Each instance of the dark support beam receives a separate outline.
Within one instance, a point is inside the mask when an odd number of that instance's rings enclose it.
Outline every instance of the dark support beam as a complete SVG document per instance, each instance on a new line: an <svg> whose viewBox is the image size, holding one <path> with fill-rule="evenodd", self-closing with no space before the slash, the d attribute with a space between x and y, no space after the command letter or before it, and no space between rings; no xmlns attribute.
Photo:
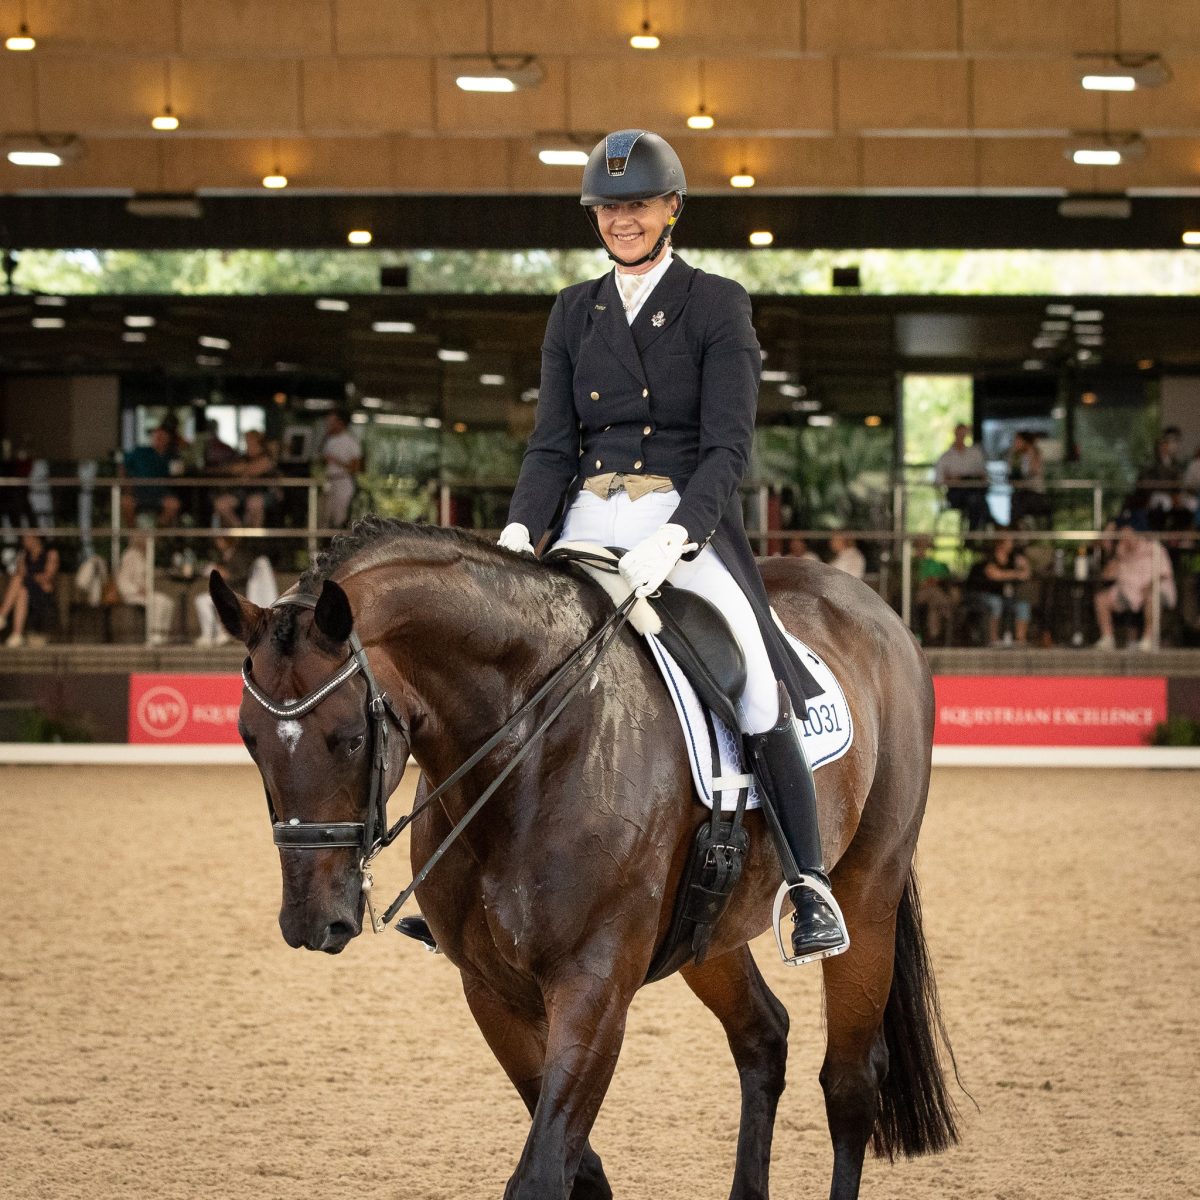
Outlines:
<svg viewBox="0 0 1200 1200"><path fill-rule="evenodd" d="M200 196L204 215L195 219L134 217L126 213L124 197L0 195L0 248L345 248L349 229L369 227L374 236L373 249L583 249L595 244L589 227L572 197L359 195ZM1200 228L1200 198L1133 197L1129 218L1064 218L1058 214L1059 197L995 196L750 196L695 196L689 203L677 238L679 246L744 250L750 230L771 229L777 248L985 248L1180 249L1183 230Z"/></svg>

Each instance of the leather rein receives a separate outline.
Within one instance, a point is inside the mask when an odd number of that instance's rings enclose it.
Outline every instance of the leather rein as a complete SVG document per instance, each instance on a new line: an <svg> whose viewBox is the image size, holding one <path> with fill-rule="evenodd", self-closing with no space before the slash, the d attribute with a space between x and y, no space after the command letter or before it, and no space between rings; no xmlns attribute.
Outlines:
<svg viewBox="0 0 1200 1200"><path fill-rule="evenodd" d="M362 674L367 684L366 712L370 722L372 759L365 821L331 822L280 821L268 790L266 799L272 822L274 844L284 850L313 850L343 847L358 848L362 888L374 932L382 932L490 798L535 745L588 678L622 628L637 597L631 592L592 635L580 645L495 733L410 812L388 827L387 815L390 725L407 737L407 725L376 680L359 637L352 629L347 640L351 651L346 661L324 682L300 700L280 702L269 697L253 681L250 657L245 658L241 671L245 691L272 716L281 721L299 720L357 674ZM379 918L372 901L373 878L369 867L373 859L513 731L539 703L594 649L595 653L573 679L564 695L457 823L409 884ZM272 608L288 606L316 609L317 596L292 592L279 598ZM577 551L579 557L593 557Z"/></svg>

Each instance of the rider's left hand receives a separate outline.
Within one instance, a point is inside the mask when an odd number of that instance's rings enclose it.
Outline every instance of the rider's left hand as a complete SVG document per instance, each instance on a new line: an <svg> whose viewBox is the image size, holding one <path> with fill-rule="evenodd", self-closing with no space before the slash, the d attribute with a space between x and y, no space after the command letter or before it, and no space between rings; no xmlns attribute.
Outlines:
<svg viewBox="0 0 1200 1200"><path fill-rule="evenodd" d="M643 540L620 559L618 564L621 576L638 597L644 597L658 590L684 553L697 549L696 544L688 540L687 530L678 524L665 524L653 534Z"/></svg>

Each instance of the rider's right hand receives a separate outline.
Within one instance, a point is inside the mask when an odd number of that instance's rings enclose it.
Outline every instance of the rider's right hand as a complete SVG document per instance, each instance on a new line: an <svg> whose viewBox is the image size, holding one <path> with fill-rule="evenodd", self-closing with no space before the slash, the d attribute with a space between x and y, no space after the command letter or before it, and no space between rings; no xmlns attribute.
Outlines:
<svg viewBox="0 0 1200 1200"><path fill-rule="evenodd" d="M525 525L520 523L510 523L501 533L498 540L500 546L511 551L521 553L534 554L534 548L530 540L529 531Z"/></svg>

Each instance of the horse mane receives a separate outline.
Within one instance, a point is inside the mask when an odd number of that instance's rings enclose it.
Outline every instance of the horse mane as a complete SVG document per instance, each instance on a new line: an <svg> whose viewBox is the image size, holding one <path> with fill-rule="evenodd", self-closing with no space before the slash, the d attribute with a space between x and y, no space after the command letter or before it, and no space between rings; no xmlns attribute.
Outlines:
<svg viewBox="0 0 1200 1200"><path fill-rule="evenodd" d="M553 575L575 580L566 564L543 562L527 554L512 552L470 531L457 528L415 523L368 514L340 533L314 559L297 582L299 592L318 596L325 581L351 574L353 570L406 559L451 561L463 559L486 572L491 571L497 588L516 577L537 578L544 582ZM278 651L286 654L294 645L299 609L291 605L278 610L270 635Z"/></svg>

